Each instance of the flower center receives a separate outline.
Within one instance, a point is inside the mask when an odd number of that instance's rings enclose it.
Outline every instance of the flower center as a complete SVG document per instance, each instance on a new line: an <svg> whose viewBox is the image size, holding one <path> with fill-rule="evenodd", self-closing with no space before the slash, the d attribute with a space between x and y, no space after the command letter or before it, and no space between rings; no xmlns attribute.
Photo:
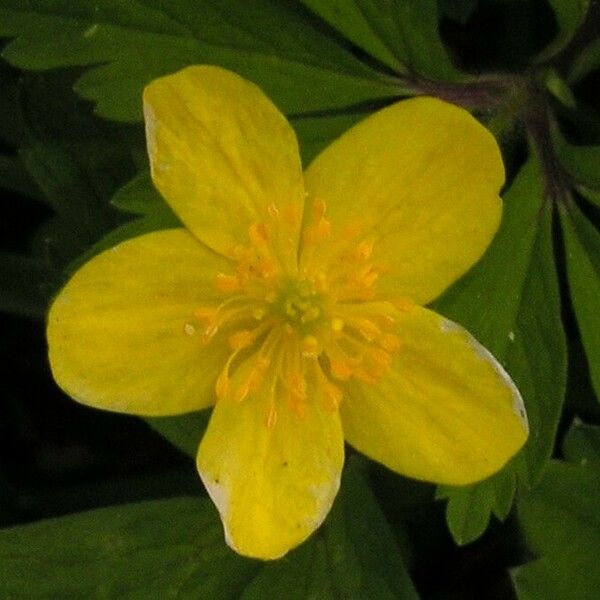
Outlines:
<svg viewBox="0 0 600 600"><path fill-rule="evenodd" d="M301 334L307 335L314 332L315 328L322 323L325 316L324 309L325 297L316 291L314 282L309 279L289 279L281 285L277 299L274 304L274 309L280 313L284 320L288 324Z"/></svg>
<svg viewBox="0 0 600 600"><path fill-rule="evenodd" d="M328 409L335 410L342 399L341 384L351 379L371 384L383 376L401 342L393 331L396 307L389 302L377 302L373 300L378 270L370 260L372 245L364 241L341 253L334 266L324 267L317 261L305 261L299 272L292 274L284 272L271 249L269 242L274 224L268 222L253 224L248 231L249 244L232 250L236 265L231 273L217 273L213 285L227 297L217 306L200 306L191 321L185 324L184 331L189 336L200 330L203 343L226 343L231 351L214 387L219 399L228 397L239 403L258 390L269 396L269 410L265 418L267 426L274 427L281 402L287 403L299 416L303 415L307 401L322 401ZM309 252L320 244L331 243L330 225L325 216L325 204L316 202L304 230L303 247ZM278 213L271 209L267 213L277 219Z"/></svg>

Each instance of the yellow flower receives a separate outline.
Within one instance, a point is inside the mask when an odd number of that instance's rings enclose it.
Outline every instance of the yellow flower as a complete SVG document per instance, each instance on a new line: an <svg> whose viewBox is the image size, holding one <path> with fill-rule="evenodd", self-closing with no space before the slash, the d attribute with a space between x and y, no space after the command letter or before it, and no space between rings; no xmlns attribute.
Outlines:
<svg viewBox="0 0 600 600"><path fill-rule="evenodd" d="M49 315L48 334L50 360L56 382L77 401L103 409L142 415L173 415L216 405L196 459L199 473L222 518L228 544L242 554L266 559L277 558L307 538L325 518L338 490L344 457L344 438L355 448L398 473L427 481L458 485L477 481L498 471L527 439L527 424L520 394L498 362L465 330L424 307L479 259L497 230L502 210L498 193L505 175L494 137L465 111L430 97L406 100L374 113L324 150L303 174L295 134L286 119L255 85L224 69L197 65L150 83L143 94L152 180L186 227L155 232L127 241L92 259L73 276L54 302Z"/></svg>

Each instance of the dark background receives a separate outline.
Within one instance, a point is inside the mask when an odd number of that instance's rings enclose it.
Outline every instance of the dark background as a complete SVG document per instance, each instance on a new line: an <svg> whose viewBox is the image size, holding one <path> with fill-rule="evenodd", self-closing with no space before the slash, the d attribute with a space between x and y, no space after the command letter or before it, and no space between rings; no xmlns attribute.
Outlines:
<svg viewBox="0 0 600 600"><path fill-rule="evenodd" d="M54 385L47 362L43 319L0 313L0 526L4 527L67 514L95 507L141 499L203 492L193 464L139 419L88 409L69 399ZM442 503L430 503L432 487L407 481L376 468L373 481L383 507L392 523L395 519L394 502L399 495L416 500L407 531L414 559L413 575L416 586L425 597L510 598L513 592L505 570L526 559L513 517L503 524L495 523L481 540L464 548L456 548L446 530ZM470 15L467 7L476 3L441 2L446 14L441 29L458 62L473 72L522 69L532 55L551 40L555 31L554 16L545 2L495 1L482 1ZM26 252L40 226L53 215L48 206L20 195L0 190L0 251ZM589 383L575 328L567 304L565 317L570 339L570 405L588 396ZM595 87L600 84L597 73L584 80L575 91L581 101L593 107ZM0 85L22 76L4 64L0 69ZM593 405L577 406L581 415L598 412ZM16 116L5 111L0 116L5 125ZM10 142L5 142L0 151L13 153ZM597 139L599 132L592 129L586 134ZM600 14L596 7L592 13L597 24ZM78 103L78 109L89 112L90 107ZM0 292L11 283L1 281ZM72 94L66 85L64 94Z"/></svg>

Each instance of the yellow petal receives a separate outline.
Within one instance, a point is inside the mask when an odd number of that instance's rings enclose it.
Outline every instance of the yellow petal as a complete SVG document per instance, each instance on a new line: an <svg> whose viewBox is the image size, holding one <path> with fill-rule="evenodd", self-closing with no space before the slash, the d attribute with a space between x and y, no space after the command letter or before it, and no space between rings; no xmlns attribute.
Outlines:
<svg viewBox="0 0 600 600"><path fill-rule="evenodd" d="M378 283L379 297L408 296L421 305L431 301L479 259L496 232L501 214L501 204L498 193L504 179L504 171L500 153L493 136L465 110L433 98L417 98L397 103L378 112L352 128L319 155L306 171L306 183L311 202L318 200L325 203L333 240L337 236L345 239L345 244L357 246L363 239L373 244L372 260L381 272ZM314 259L324 262L328 251L324 244L323 250L316 249Z"/></svg>
<svg viewBox="0 0 600 600"><path fill-rule="evenodd" d="M397 316L397 331L401 345L388 372L375 384L350 383L341 409L345 438L360 451L397 472L417 479L453 485L468 484L487 477L499 470L523 445L527 437L527 423L520 395L510 378L491 354L461 327L426 309L416 307Z"/></svg>
<svg viewBox="0 0 600 600"><path fill-rule="evenodd" d="M297 141L294 132L285 118L259 88L230 71L211 66L194 66L151 82L144 91L144 109L148 149L154 183L183 223L201 240L216 251L232 257L236 245L248 243L248 227L261 223L280 225L272 228L272 244L283 263L288 267L295 267L299 226L304 199L302 171Z"/></svg>
<svg viewBox="0 0 600 600"><path fill-rule="evenodd" d="M190 234L181 228L147 234L125 242L95 257L76 272L55 300L50 310L47 331L50 362L55 380L71 396L84 404L108 410L145 415L165 415L182 413L206 407L214 402L213 388L216 377L230 350L215 344L202 345L200 325L195 319L194 310L210 301L219 302L213 283L216 271L226 267L227 260L204 247Z"/></svg>
<svg viewBox="0 0 600 600"><path fill-rule="evenodd" d="M327 409L314 390L310 391L304 414L298 415L284 398L276 398L276 421L273 417L269 385L264 385L239 403L228 397L218 400L199 450L197 465L202 479L221 516L227 542L238 553L259 559L277 559L306 539L321 523L329 511L338 490L343 462L343 438L338 411ZM244 370L241 366L232 379L233 387Z"/></svg>

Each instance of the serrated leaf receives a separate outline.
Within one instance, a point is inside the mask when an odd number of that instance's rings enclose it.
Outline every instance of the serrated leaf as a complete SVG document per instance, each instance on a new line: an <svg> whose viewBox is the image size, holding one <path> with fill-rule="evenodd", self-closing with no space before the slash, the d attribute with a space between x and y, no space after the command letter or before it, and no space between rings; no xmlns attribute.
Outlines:
<svg viewBox="0 0 600 600"><path fill-rule="evenodd" d="M40 318L44 316L47 303L62 281L62 269L114 226L117 211L109 206L108 201L114 190L133 170L132 149L123 140L123 135L133 144L139 143L128 129L119 129L93 118L82 102L71 92L68 74L58 73L51 76L27 76L21 81L15 101L17 113L14 118L20 121L18 161L12 164L13 187L42 201L52 208L54 215L37 230L30 244L30 253L22 256L7 254L2 263L7 282L4 286L2 310Z"/></svg>
<svg viewBox="0 0 600 600"><path fill-rule="evenodd" d="M566 376L566 351L560 316L560 305L557 277L554 263L551 229L551 211L543 209L543 191L539 161L532 155L505 195L504 215L500 230L485 256L470 272L435 303L436 309L465 326L501 361L518 386L525 401L530 427L529 439L521 453L496 475L474 486L441 488L438 496L448 498L447 521L456 541L462 544L472 541L484 532L493 513L502 520L509 512L517 478L525 485L533 483L550 457L563 400Z"/></svg>
<svg viewBox="0 0 600 600"><path fill-rule="evenodd" d="M558 30L556 36L552 41L536 58L537 62L545 61L556 55L566 48L574 36L585 19L590 4L589 0L548 0L555 16Z"/></svg>
<svg viewBox="0 0 600 600"><path fill-rule="evenodd" d="M413 599L417 596L400 557L391 532L369 488L361 461L350 460L345 471L341 491L326 522L307 542L278 562L264 563L241 558L226 547L216 509L207 499L177 498L111 507L0 531L0 595L18 600L76 597L81 598L196 598L200 599L307 598L312 591L314 598L370 598Z"/></svg>
<svg viewBox="0 0 600 600"><path fill-rule="evenodd" d="M192 64L206 63L219 65L237 72L260 85L285 113L298 113L350 106L379 98L398 96L401 92L398 81L374 71L321 32L292 4L255 0L251 3L242 3L231 0L212 1L182 0L174 4L163 0L146 0L142 2L116 2L112 0L83 0L75 4L62 0L0 0L0 35L16 37L4 50L3 55L11 64L26 69L46 69L77 65L93 65L76 83L76 89L84 98L94 101L99 114L112 119L124 121L141 121L141 93L144 86L153 79Z"/></svg>
<svg viewBox="0 0 600 600"><path fill-rule="evenodd" d="M600 400L600 233L573 202L561 211L561 220L565 245L567 273L572 302L588 362L592 382L598 398Z"/></svg>
<svg viewBox="0 0 600 600"><path fill-rule="evenodd" d="M332 26L373 57L402 72L448 81L461 79L463 75L453 65L439 34L437 5L435 0L302 0L302 2Z"/></svg>
<svg viewBox="0 0 600 600"><path fill-rule="evenodd" d="M564 438L562 448L565 459L569 462L585 466L591 463L600 461L600 426L588 424L576 419L572 424Z"/></svg>
<svg viewBox="0 0 600 600"><path fill-rule="evenodd" d="M514 345L508 354L506 366L520 390L525 401L530 429L529 438L523 449L515 458L515 467L521 483L528 487L536 483L552 454L565 396L567 373L567 345L561 319L560 289L554 255L553 228L553 211L547 203L538 216L539 220L538 232L527 279L524 288L521 309L518 314Z"/></svg>
<svg viewBox="0 0 600 600"><path fill-rule="evenodd" d="M542 479L533 490L519 500L518 507L519 518L529 546L539 558L512 571L512 576L519 600L535 600L542 598L549 600L596 600L600 586L600 571L597 566L600 553L600 516L598 509L600 502L600 463L581 466L554 461L548 465Z"/></svg>
<svg viewBox="0 0 600 600"><path fill-rule="evenodd" d="M595 598L600 581L597 567L593 561L600 543L600 521L597 509L600 497L600 427L584 423L577 418L568 430L563 442L563 453L568 463L556 462L550 463L541 483L519 501L519 516L531 548L542 557L512 571L519 598L535 600L540 594L545 598L585 600ZM575 573L579 574L576 584L571 576Z"/></svg>
<svg viewBox="0 0 600 600"><path fill-rule="evenodd" d="M398 29L393 17L392 3L388 1L366 0L335 0L331 1L319 0L301 0L303 4L341 33L360 48L389 67L395 70L402 70L402 65L395 54L395 40L398 36Z"/></svg>

